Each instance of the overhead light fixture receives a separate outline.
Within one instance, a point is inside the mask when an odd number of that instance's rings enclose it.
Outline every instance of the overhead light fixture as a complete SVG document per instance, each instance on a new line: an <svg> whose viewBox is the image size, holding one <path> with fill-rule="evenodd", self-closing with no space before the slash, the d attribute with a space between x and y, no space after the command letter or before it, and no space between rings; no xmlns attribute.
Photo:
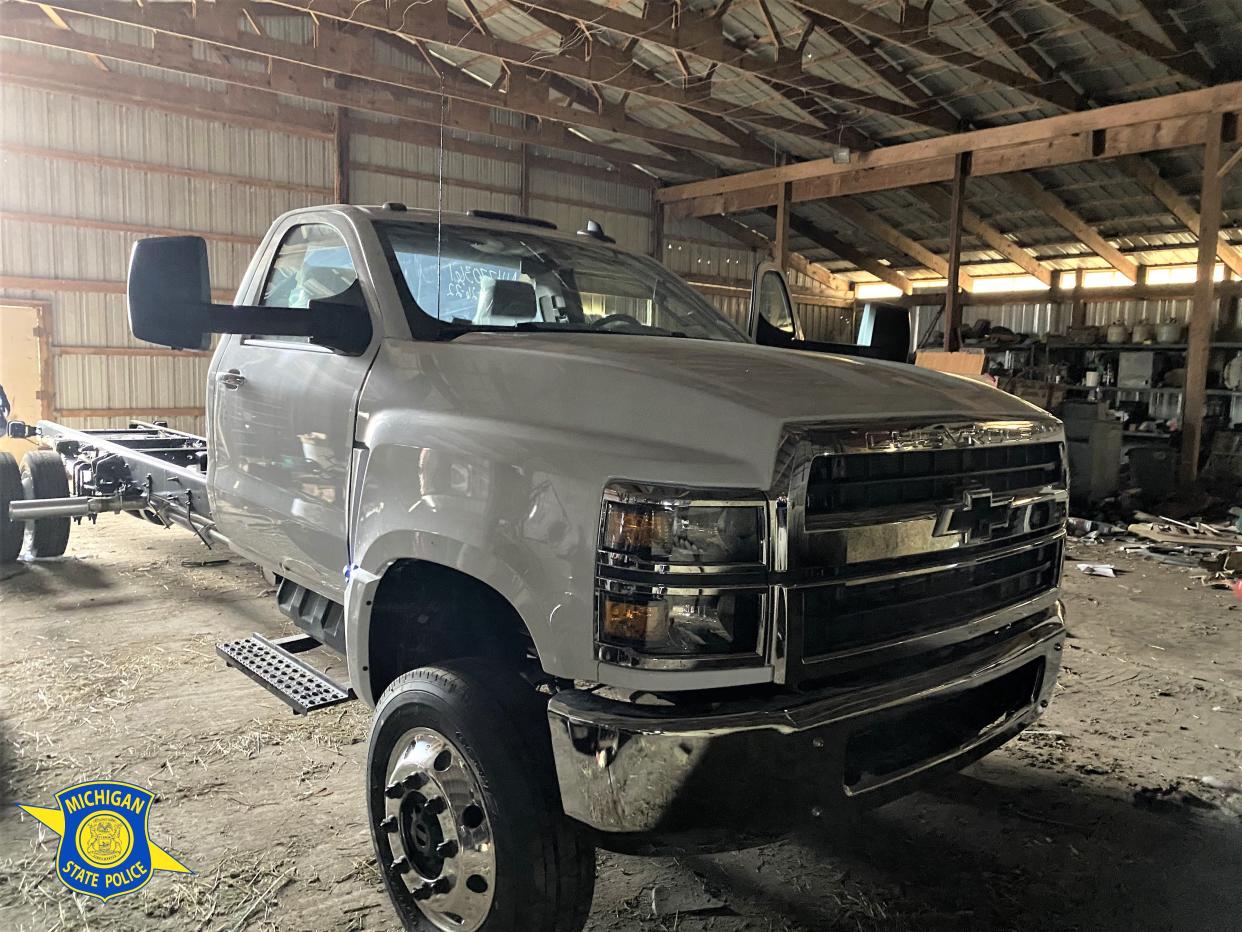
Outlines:
<svg viewBox="0 0 1242 932"><path fill-rule="evenodd" d="M833 162L837 164L848 164L850 160L850 149L843 147L838 147L833 150L832 157Z"/></svg>

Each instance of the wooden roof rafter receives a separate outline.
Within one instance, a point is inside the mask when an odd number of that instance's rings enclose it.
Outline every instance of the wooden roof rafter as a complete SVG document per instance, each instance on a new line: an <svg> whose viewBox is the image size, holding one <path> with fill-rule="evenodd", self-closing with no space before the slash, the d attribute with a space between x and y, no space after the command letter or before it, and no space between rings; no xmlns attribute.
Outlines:
<svg viewBox="0 0 1242 932"><path fill-rule="evenodd" d="M1125 48L1160 63L1176 74L1203 85L1210 84L1213 79L1212 70L1194 49L1179 49L1157 41L1138 28L1087 0L1043 0L1041 1L1058 10L1071 20L1092 29Z"/></svg>
<svg viewBox="0 0 1242 932"><path fill-rule="evenodd" d="M1161 176L1159 170L1149 160L1134 157L1122 160L1121 167L1164 205L1196 237L1200 236L1201 217L1198 211L1166 180ZM1234 274L1242 277L1242 251L1228 242L1223 232L1219 232L1216 255Z"/></svg>
<svg viewBox="0 0 1242 932"><path fill-rule="evenodd" d="M683 21L677 28L593 3L589 0L513 0L521 6L583 19L617 34L685 53L715 64L732 68L770 84L801 93L802 97L783 93L785 99L813 101L817 97L835 100L850 106L920 123L945 131L952 130L923 107L913 106L805 71L800 50L786 46L778 47L775 63L752 53L748 45L727 36L720 16L701 17ZM852 148L865 148L866 144L847 143Z"/></svg>
<svg viewBox="0 0 1242 932"><path fill-rule="evenodd" d="M1019 194L1073 235L1076 239L1107 262L1130 281L1139 281L1139 266L1113 245L1056 195L1047 190L1033 176L1024 174L1004 175L1005 182Z"/></svg>
<svg viewBox="0 0 1242 932"><path fill-rule="evenodd" d="M1033 79L1004 65L982 57L936 37L928 24L918 17L911 23L899 23L849 0L793 0L795 5L807 11L839 22L906 49L918 55L967 72L979 78L1022 93L1032 98L1066 110L1076 110L1077 102L1076 95L1069 95L1057 83Z"/></svg>
<svg viewBox="0 0 1242 932"><path fill-rule="evenodd" d="M791 212L790 217L790 228L796 234L872 275L880 281L898 288L904 294L912 294L913 286L911 280L904 275L835 233L824 229L816 224ZM770 216L775 211L769 210Z"/></svg>
<svg viewBox="0 0 1242 932"><path fill-rule="evenodd" d="M913 259L941 277L947 277L949 273L949 262L913 239L897 228L880 217L876 212L848 199L837 199L829 202L826 206L843 217L851 224ZM965 271L960 271L958 282L962 289L969 292L972 287L972 277Z"/></svg>
<svg viewBox="0 0 1242 932"><path fill-rule="evenodd" d="M1139 0L1140 4L1147 12L1168 44L1182 54L1196 57L1211 71L1215 71L1215 67L1211 60L1202 53L1194 39L1183 25L1175 18L1173 5L1167 0Z"/></svg>
<svg viewBox="0 0 1242 932"><path fill-rule="evenodd" d="M188 7L172 3L143 8L93 0L57 0L53 5L64 13L91 16L148 30L180 41L195 40L209 45L254 55L295 68L305 67L386 88L448 96L469 103L516 111L545 120L552 120L627 136L659 146L682 149L689 153L710 153L759 164L770 163L770 148L756 141L747 146L720 142L680 131L653 128L615 111L601 115L592 109L568 110L548 99L549 83L530 71L513 77L506 92L491 91L476 81L449 80L449 76L436 79L409 70L376 62L363 38L330 22L321 22L314 46L254 35L239 28L237 18L244 4L217 2L210 8L199 5L187 16ZM86 34L45 29L23 23L4 23L0 28L9 37L45 45L101 54L99 48L140 57L138 63L154 63L141 57L146 50L132 44L100 39Z"/></svg>

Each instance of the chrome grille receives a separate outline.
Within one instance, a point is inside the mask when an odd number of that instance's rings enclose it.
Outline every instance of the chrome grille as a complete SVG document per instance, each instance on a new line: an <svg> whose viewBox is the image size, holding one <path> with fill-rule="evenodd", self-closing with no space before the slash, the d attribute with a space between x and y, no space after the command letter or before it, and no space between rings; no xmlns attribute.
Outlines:
<svg viewBox="0 0 1242 932"><path fill-rule="evenodd" d="M777 656L779 680L799 688L808 682L824 688L900 664L936 663L937 654L1009 630L1023 618L1041 619L1056 611L1068 493L1062 429L1051 419L807 427L790 437L800 454L790 465L787 565L778 584L783 591L786 654Z"/></svg>
<svg viewBox="0 0 1242 932"><path fill-rule="evenodd" d="M1050 442L917 451L819 455L812 461L807 486L807 517L886 508L899 508L958 499L969 488L987 487L994 495L1063 484L1064 470L1061 443Z"/></svg>
<svg viewBox="0 0 1242 932"><path fill-rule="evenodd" d="M804 626L803 659L812 660L952 628L970 620L1039 595L1057 585L1061 558L1060 539L1040 545L989 555L962 564L905 574L898 573L801 589Z"/></svg>

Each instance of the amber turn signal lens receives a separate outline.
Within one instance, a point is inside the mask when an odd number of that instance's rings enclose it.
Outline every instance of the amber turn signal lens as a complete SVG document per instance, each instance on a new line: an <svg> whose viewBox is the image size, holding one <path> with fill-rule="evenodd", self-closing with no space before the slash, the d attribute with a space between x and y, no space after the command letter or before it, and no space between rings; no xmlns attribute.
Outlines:
<svg viewBox="0 0 1242 932"><path fill-rule="evenodd" d="M637 644L657 643L664 641L668 633L668 618L665 606L659 601L646 603L619 601L604 597L603 602L603 634L606 639Z"/></svg>
<svg viewBox="0 0 1242 932"><path fill-rule="evenodd" d="M667 510L647 504L638 505L611 503L607 506L603 545L607 549L621 553L651 554L654 544L657 549L664 550L672 529L672 516Z"/></svg>

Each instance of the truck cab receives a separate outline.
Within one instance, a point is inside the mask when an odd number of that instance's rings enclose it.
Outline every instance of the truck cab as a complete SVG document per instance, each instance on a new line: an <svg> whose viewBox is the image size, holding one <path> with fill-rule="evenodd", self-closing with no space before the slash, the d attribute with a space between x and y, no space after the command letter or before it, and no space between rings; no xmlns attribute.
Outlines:
<svg viewBox="0 0 1242 932"><path fill-rule="evenodd" d="M170 347L202 347L220 333L207 388L206 486L211 533L279 578L279 603L312 640L345 653L352 693L375 708L365 787L375 849L392 901L407 929L579 929L589 908L595 844L632 852L745 845L856 806L876 805L1009 741L1049 704L1065 636L1058 594L1068 490L1062 426L1036 407L973 381L905 366L874 337L860 348L806 341L779 269L760 269L747 334L654 260L616 248L598 227L565 234L537 221L489 213L449 216L386 205L301 209L276 220L229 307L210 304L205 246L193 237L141 241L131 257L129 301L135 335ZM858 327L880 335L883 309Z"/></svg>

